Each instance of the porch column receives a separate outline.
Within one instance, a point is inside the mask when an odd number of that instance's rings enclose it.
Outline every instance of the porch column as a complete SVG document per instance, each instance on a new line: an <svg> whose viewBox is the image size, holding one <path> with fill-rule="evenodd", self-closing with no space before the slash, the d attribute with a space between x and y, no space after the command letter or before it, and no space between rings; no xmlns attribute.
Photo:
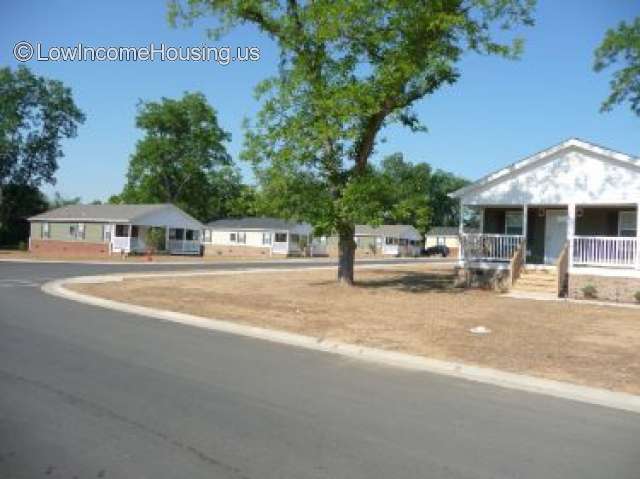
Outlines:
<svg viewBox="0 0 640 479"><path fill-rule="evenodd" d="M640 269L640 202L636 206L636 269Z"/></svg>
<svg viewBox="0 0 640 479"><path fill-rule="evenodd" d="M573 269L574 247L575 224L576 212L576 205L573 203L567 205L567 240L569 241L568 256L568 271L571 271Z"/></svg>
<svg viewBox="0 0 640 479"><path fill-rule="evenodd" d="M483 207L479 207L479 217L480 215L479 224L479 231L482 235L484 232L484 220L485 208Z"/></svg>
<svg viewBox="0 0 640 479"><path fill-rule="evenodd" d="M524 203L523 208L523 226L524 246L523 259L523 263L526 264L527 252L528 225L528 205Z"/></svg>

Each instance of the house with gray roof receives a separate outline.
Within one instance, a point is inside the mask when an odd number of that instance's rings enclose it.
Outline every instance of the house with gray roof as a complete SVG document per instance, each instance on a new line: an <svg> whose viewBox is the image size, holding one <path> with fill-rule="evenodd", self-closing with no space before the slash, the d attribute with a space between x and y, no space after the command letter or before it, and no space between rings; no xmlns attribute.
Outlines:
<svg viewBox="0 0 640 479"><path fill-rule="evenodd" d="M422 244L422 238L419 232L411 225L382 225L378 226L362 225L356 225L355 230L354 239L356 243L356 256L362 257L373 256L419 256ZM338 255L338 236L332 236L326 239L328 252L331 256Z"/></svg>
<svg viewBox="0 0 640 479"><path fill-rule="evenodd" d="M269 217L246 217L242 218L222 219L205 224L203 240L205 255L250 256L263 256L282 255L287 256L310 255L325 255L326 251L321 243L312 236L313 230L310 224Z"/></svg>
<svg viewBox="0 0 640 479"><path fill-rule="evenodd" d="M200 254L200 234L203 226L200 222L172 204L109 204L87 205L76 204L54 209L30 218L30 236L29 247L32 252L46 254L81 256L139 253L147 252L149 248L145 243L148 231L155 229L160 231L164 236L164 251L173 254Z"/></svg>

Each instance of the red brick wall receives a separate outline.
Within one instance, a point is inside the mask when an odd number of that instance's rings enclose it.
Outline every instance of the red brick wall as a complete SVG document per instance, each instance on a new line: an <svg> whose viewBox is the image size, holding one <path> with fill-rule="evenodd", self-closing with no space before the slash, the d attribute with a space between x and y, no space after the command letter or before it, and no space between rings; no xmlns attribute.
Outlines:
<svg viewBox="0 0 640 479"><path fill-rule="evenodd" d="M36 255L49 256L108 256L109 252L109 247L108 243L92 243L76 241L43 240L41 239L31 239L30 246L30 251Z"/></svg>

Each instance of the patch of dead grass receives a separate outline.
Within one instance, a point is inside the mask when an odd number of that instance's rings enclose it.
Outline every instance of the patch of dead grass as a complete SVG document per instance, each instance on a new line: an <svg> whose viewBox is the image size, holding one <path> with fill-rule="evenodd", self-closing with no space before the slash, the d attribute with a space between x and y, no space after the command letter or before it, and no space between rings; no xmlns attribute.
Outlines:
<svg viewBox="0 0 640 479"><path fill-rule="evenodd" d="M74 289L115 300L314 336L466 363L640 394L640 314L638 310L588 306L571 303L530 301L506 298L492 292L459 290L451 287L450 270L437 269L432 266L404 266L390 269L362 269L357 272L357 285L351 289L334 282L335 270L202 276L179 278L133 279L120 283L73 285ZM480 336L470 334L469 329L479 325L491 328L492 334Z"/></svg>

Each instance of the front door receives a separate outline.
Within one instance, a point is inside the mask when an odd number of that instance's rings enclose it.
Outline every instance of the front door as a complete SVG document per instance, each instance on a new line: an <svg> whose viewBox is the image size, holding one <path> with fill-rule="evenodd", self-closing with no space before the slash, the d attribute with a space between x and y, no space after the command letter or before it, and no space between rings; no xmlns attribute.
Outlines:
<svg viewBox="0 0 640 479"><path fill-rule="evenodd" d="M545 235L545 246L544 250L545 264L555 264L567 240L567 212L564 210L556 210L548 209L546 212Z"/></svg>

